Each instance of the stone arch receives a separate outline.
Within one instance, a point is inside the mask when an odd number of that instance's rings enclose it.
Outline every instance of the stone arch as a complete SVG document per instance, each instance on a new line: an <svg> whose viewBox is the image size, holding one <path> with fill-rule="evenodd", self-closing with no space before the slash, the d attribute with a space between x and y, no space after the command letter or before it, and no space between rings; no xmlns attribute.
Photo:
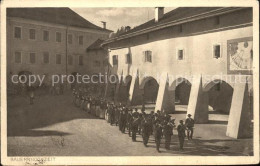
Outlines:
<svg viewBox="0 0 260 166"><path fill-rule="evenodd" d="M184 77L180 77L176 79L170 84L172 85L170 85L168 90L172 91L176 89L177 86L184 82L188 84L189 85L191 85L191 81Z"/></svg>
<svg viewBox="0 0 260 166"><path fill-rule="evenodd" d="M124 79L123 81L123 85L126 86L130 83L131 83L132 79L132 76L131 75L127 75Z"/></svg>
<svg viewBox="0 0 260 166"><path fill-rule="evenodd" d="M206 93L207 92L214 86L219 83L223 83L223 82L227 84L228 85L233 89L233 86L226 81L221 79L213 79L215 80L211 80L205 83L203 87L203 89Z"/></svg>
<svg viewBox="0 0 260 166"><path fill-rule="evenodd" d="M149 77L144 77L140 82L139 88L141 89L145 89L144 88L147 82L149 82L151 80L155 80L159 86L159 84L158 81L154 78L151 76L147 76Z"/></svg>

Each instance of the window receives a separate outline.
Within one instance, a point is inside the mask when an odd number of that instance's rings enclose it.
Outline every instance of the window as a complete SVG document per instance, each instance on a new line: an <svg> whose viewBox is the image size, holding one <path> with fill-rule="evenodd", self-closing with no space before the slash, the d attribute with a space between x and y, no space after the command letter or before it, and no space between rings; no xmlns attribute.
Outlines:
<svg viewBox="0 0 260 166"><path fill-rule="evenodd" d="M118 65L118 55L113 55L113 65Z"/></svg>
<svg viewBox="0 0 260 166"><path fill-rule="evenodd" d="M220 50L220 46L221 45L217 44L213 46L213 58L216 58L217 59L221 57Z"/></svg>
<svg viewBox="0 0 260 166"><path fill-rule="evenodd" d="M177 59L179 60L183 60L184 58L184 50L183 49L179 49L177 52Z"/></svg>
<svg viewBox="0 0 260 166"><path fill-rule="evenodd" d="M72 44L72 34L68 34L68 43L71 44Z"/></svg>
<svg viewBox="0 0 260 166"><path fill-rule="evenodd" d="M183 32L183 26L181 25L179 25L179 33Z"/></svg>
<svg viewBox="0 0 260 166"><path fill-rule="evenodd" d="M61 33L60 32L56 32L56 42L61 42Z"/></svg>
<svg viewBox="0 0 260 166"><path fill-rule="evenodd" d="M19 51L15 52L15 63L21 63L22 61L21 52L17 52Z"/></svg>
<svg viewBox="0 0 260 166"><path fill-rule="evenodd" d="M131 54L129 53L127 54L126 55L126 64L131 64Z"/></svg>
<svg viewBox="0 0 260 166"><path fill-rule="evenodd" d="M48 64L49 62L49 53L48 52L44 52L43 55L43 62L44 64Z"/></svg>
<svg viewBox="0 0 260 166"><path fill-rule="evenodd" d="M146 50L148 51L144 51L145 58L145 62L152 62L152 51Z"/></svg>
<svg viewBox="0 0 260 166"><path fill-rule="evenodd" d="M30 63L33 64L36 62L36 54L35 53L31 53L29 54L30 58Z"/></svg>
<svg viewBox="0 0 260 166"><path fill-rule="evenodd" d="M34 40L36 39L36 30L34 29L29 29L29 39Z"/></svg>
<svg viewBox="0 0 260 166"><path fill-rule="evenodd" d="M94 66L96 67L100 67L101 66L100 61L96 61L98 60L94 61Z"/></svg>
<svg viewBox="0 0 260 166"><path fill-rule="evenodd" d="M49 31L44 30L43 33L43 41L49 41Z"/></svg>
<svg viewBox="0 0 260 166"><path fill-rule="evenodd" d="M73 58L70 54L68 57L68 65L73 65Z"/></svg>
<svg viewBox="0 0 260 166"><path fill-rule="evenodd" d="M61 64L61 55L60 54L56 54L56 64Z"/></svg>
<svg viewBox="0 0 260 166"><path fill-rule="evenodd" d="M220 24L220 20L219 16L216 16L214 22L215 25L219 25Z"/></svg>
<svg viewBox="0 0 260 166"><path fill-rule="evenodd" d="M83 56L81 54L79 57L79 65L83 65Z"/></svg>
<svg viewBox="0 0 260 166"><path fill-rule="evenodd" d="M108 62L107 60L103 60L103 66L107 66Z"/></svg>
<svg viewBox="0 0 260 166"><path fill-rule="evenodd" d="M79 45L83 45L83 36L79 36Z"/></svg>
<svg viewBox="0 0 260 166"><path fill-rule="evenodd" d="M21 27L15 27L14 32L14 37L17 38L21 39Z"/></svg>

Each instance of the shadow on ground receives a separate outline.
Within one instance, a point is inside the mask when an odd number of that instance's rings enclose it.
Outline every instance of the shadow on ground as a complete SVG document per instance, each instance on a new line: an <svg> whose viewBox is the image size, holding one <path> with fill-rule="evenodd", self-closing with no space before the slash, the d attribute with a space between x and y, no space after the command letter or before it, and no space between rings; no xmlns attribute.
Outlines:
<svg viewBox="0 0 260 166"><path fill-rule="evenodd" d="M75 119L97 119L95 116L91 115L84 111L79 108L75 107L72 102L72 98L67 96L42 96L35 99L35 103L32 105L28 105L28 98L22 97L8 96L7 113L7 136L44 136L67 135L71 133L66 133L57 131L43 130L32 130L39 128L63 122L69 121Z"/></svg>

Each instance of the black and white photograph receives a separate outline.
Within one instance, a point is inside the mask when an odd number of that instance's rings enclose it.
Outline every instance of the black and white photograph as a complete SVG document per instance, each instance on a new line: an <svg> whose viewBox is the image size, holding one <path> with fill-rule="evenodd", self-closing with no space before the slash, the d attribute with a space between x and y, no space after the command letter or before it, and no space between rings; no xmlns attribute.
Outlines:
<svg viewBox="0 0 260 166"><path fill-rule="evenodd" d="M184 1L169 0L164 2L148 1L91 1L28 1L12 1L6 0L1 3L1 161L2 165L111 165L137 165L157 165L230 164L259 164L259 3L253 0L221 1Z"/></svg>

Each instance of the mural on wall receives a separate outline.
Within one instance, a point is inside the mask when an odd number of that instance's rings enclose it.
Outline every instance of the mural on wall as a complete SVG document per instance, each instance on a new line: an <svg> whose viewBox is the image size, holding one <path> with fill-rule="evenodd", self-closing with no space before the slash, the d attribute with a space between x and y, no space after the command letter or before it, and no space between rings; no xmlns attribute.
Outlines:
<svg viewBox="0 0 260 166"><path fill-rule="evenodd" d="M251 37L245 37L247 38L242 38L230 40L227 41L227 47L228 73L231 74L250 74L252 73L253 57L253 38Z"/></svg>

